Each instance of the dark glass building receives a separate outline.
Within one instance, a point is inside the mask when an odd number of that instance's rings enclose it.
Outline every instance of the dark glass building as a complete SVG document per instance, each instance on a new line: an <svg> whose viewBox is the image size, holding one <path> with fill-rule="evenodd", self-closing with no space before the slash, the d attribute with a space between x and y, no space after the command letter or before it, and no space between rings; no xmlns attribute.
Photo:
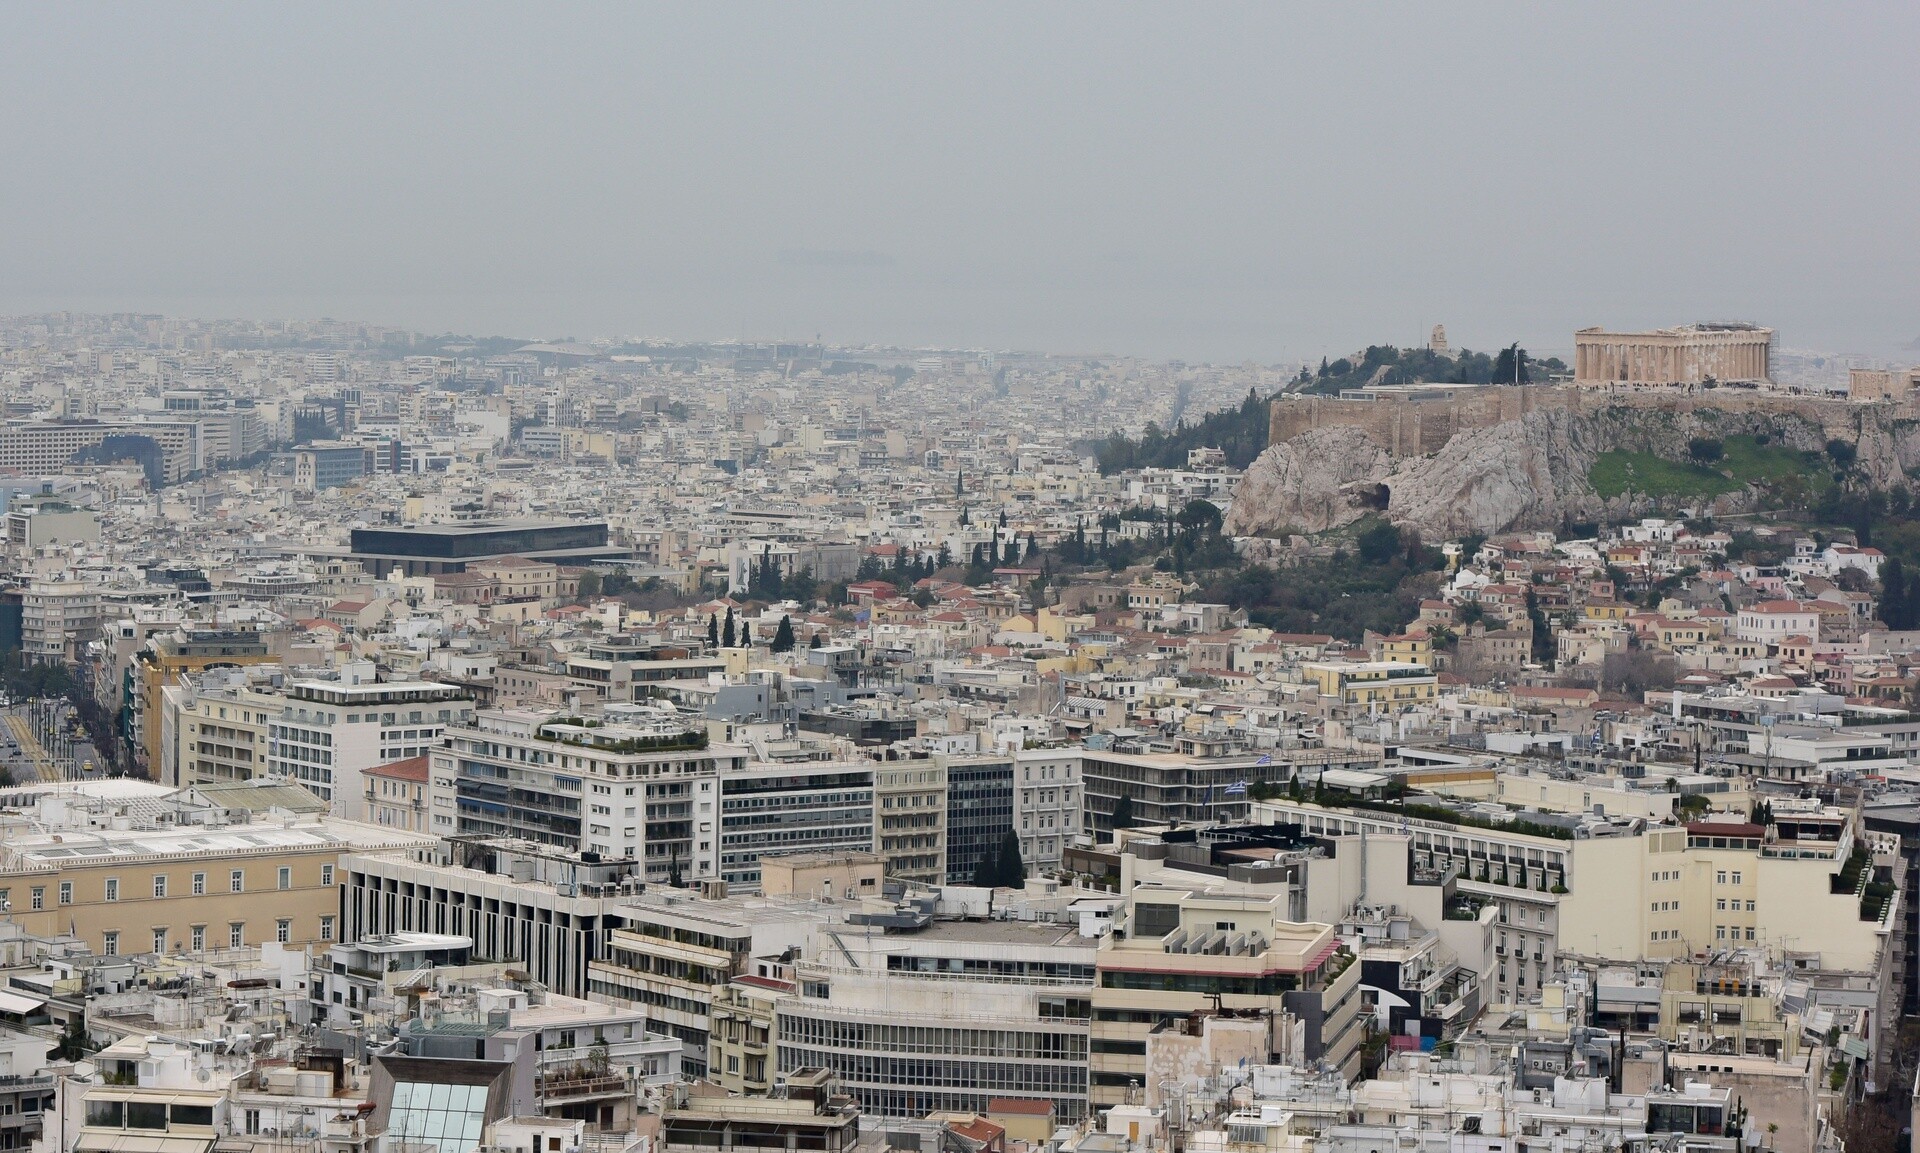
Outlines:
<svg viewBox="0 0 1920 1153"><path fill-rule="evenodd" d="M948 762L947 847L947 881L951 884L970 884L980 861L994 859L1007 832L1013 831L1014 767L1012 759L957 759Z"/></svg>
<svg viewBox="0 0 1920 1153"><path fill-rule="evenodd" d="M510 556L573 564L622 557L625 551L609 545L608 527L605 521L534 521L528 520L384 528L353 529L351 535L351 556L364 562L370 573L380 579L397 569L407 576L434 575L464 571L468 563Z"/></svg>

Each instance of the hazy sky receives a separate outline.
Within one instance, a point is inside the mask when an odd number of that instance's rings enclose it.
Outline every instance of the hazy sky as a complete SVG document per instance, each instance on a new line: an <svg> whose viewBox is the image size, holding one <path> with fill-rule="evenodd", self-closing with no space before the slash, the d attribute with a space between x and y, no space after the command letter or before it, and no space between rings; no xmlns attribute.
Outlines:
<svg viewBox="0 0 1920 1153"><path fill-rule="evenodd" d="M1920 4L1539 4L635 5L0 4L0 312L127 309L217 316L354 318L426 329L533 336L779 337L1271 361L1419 339L1443 321L1457 344L1567 348L1572 328L1748 318L1777 326L1787 346L1883 352L1920 334Z"/></svg>

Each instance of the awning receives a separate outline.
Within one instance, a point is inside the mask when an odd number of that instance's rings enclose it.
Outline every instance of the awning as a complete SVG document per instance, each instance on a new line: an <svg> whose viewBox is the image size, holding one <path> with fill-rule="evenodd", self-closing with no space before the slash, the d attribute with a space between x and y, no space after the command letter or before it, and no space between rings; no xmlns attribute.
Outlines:
<svg viewBox="0 0 1920 1153"><path fill-rule="evenodd" d="M0 1013L6 1013L26 1015L41 1009L46 1004L46 999L42 997L32 996L8 990L0 990Z"/></svg>
<svg viewBox="0 0 1920 1153"><path fill-rule="evenodd" d="M74 1153L210 1153L217 1139L212 1136L200 1137L126 1131L114 1129L83 1127L73 1147Z"/></svg>

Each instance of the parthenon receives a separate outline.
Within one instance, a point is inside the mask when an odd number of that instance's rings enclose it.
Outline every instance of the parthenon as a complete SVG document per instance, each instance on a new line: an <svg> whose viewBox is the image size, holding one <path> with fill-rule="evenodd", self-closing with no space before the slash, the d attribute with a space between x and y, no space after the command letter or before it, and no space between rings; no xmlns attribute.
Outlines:
<svg viewBox="0 0 1920 1153"><path fill-rule="evenodd" d="M1608 332L1595 326L1575 332L1575 384L1596 386L1618 384L1641 385L1699 384L1710 378L1720 382L1769 382L1772 329L1746 324L1729 323L1692 325L1633 333Z"/></svg>

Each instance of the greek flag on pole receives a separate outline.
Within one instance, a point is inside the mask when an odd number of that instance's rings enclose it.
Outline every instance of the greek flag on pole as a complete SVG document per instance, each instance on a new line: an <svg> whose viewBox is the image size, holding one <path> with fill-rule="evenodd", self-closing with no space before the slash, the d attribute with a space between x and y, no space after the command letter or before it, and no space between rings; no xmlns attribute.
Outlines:
<svg viewBox="0 0 1920 1153"><path fill-rule="evenodd" d="M1270 765L1273 761L1271 754L1264 754L1254 763L1257 765Z"/></svg>
<svg viewBox="0 0 1920 1153"><path fill-rule="evenodd" d="M1224 786L1223 792L1228 795L1244 795L1248 792L1249 783L1245 781L1239 781Z"/></svg>

